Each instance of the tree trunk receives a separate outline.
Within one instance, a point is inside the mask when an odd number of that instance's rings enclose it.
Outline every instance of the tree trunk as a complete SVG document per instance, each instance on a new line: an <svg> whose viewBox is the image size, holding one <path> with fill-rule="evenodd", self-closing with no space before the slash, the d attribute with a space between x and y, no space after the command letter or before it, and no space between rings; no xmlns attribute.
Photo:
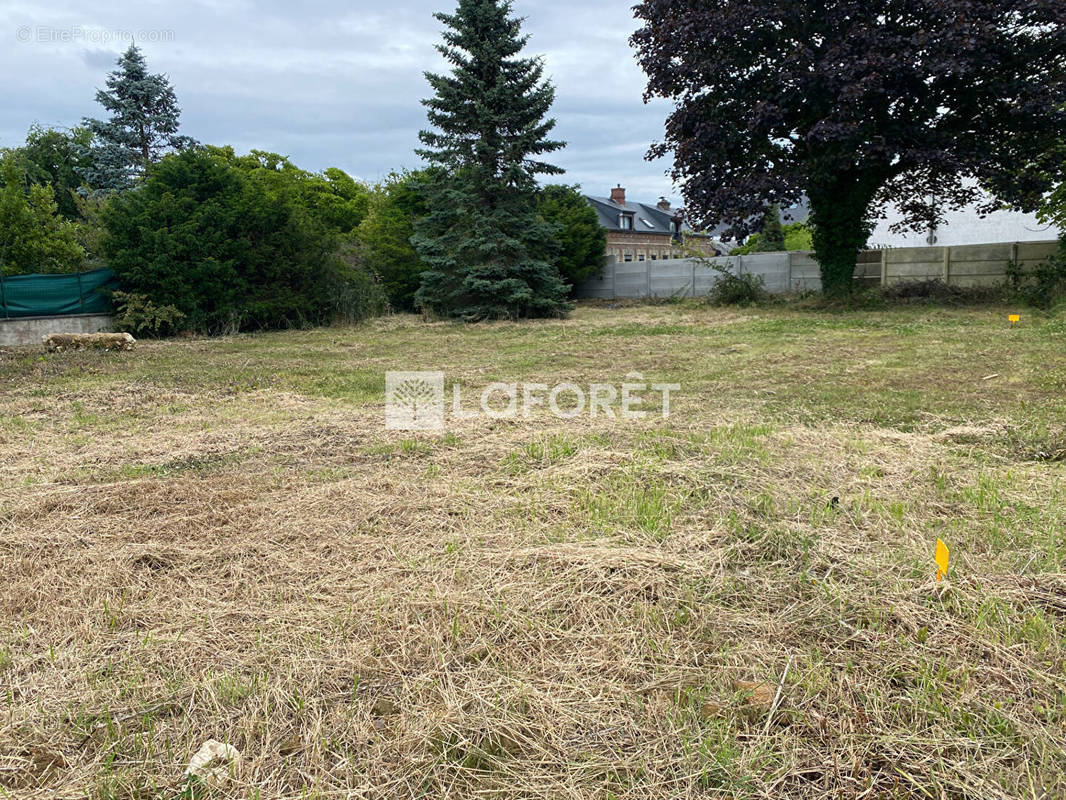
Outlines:
<svg viewBox="0 0 1066 800"><path fill-rule="evenodd" d="M825 181L813 181L809 191L811 209L812 239L816 259L820 266L823 294L834 297L849 296L854 288L854 274L858 252L865 247L871 230L868 212L876 186L875 180L849 175L840 175Z"/></svg>

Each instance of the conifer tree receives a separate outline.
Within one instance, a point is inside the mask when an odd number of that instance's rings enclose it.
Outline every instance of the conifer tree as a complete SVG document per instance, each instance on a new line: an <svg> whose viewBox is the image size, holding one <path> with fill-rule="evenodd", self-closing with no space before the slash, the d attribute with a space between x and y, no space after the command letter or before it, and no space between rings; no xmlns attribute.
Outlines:
<svg viewBox="0 0 1066 800"><path fill-rule="evenodd" d="M755 252L778 252L786 250L785 234L781 222L779 209L777 205L772 205L764 215L761 233Z"/></svg>
<svg viewBox="0 0 1066 800"><path fill-rule="evenodd" d="M511 15L511 0L460 0L456 13L434 15L447 26L438 50L452 66L450 75L425 74L435 94L424 102L432 129L418 134L425 148L417 151L435 170L423 185L429 212L418 224L412 241L426 267L415 301L439 315L471 319L553 316L567 311L566 287L553 263L558 256L557 227L537 216L536 174L559 174L563 170L540 159L565 145L548 137L556 121L547 117L554 99L554 87L544 78L541 59L519 57L529 37L520 34L521 21Z"/></svg>
<svg viewBox="0 0 1066 800"><path fill-rule="evenodd" d="M107 121L87 118L83 122L93 135L92 162L88 177L92 188L102 190L122 190L143 175L150 164L158 161L166 152L185 149L196 144L190 137L178 135L180 111L173 88L165 75L149 73L144 56L132 43L117 62L117 69L107 76L107 90L97 90L96 99L111 116Z"/></svg>

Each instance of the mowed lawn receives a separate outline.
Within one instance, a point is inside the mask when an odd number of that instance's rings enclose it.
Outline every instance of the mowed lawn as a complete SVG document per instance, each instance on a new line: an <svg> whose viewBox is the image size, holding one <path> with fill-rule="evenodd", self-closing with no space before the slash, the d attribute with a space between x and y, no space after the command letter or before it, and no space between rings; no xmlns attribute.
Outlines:
<svg viewBox="0 0 1066 800"><path fill-rule="evenodd" d="M912 309L857 313L665 307L581 308L565 321L459 326L396 316L353 328L141 343L132 353L0 353L0 798L149 798L178 796L187 760L209 738L232 744L243 758L214 796L248 798L1063 798L1066 781L1066 320L1026 314L1012 330L1005 309ZM446 432L390 432L384 428L384 371L436 368L474 397L490 381L615 383L637 372L648 382L678 382L669 419L554 418L450 420ZM939 536L952 550L949 577L937 584L933 554Z"/></svg>

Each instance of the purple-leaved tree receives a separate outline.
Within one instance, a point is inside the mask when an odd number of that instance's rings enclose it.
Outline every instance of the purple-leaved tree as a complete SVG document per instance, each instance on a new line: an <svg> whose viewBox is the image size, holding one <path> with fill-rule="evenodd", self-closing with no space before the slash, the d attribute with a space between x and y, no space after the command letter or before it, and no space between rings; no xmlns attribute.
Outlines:
<svg viewBox="0 0 1066 800"><path fill-rule="evenodd" d="M773 203L787 208L806 194L812 210L813 240L826 294L849 294L857 252L865 245L873 221L888 202L899 205L906 227L919 229L938 221L944 209L964 206L990 194L998 204L1033 211L1064 169L1060 148L1066 126L1066 1L1050 0L643 0L633 10L643 25L631 38L648 78L646 98L662 97L674 100L663 141L653 146L648 157L674 156L673 176L683 190L691 223L704 227L725 223L739 236L747 234Z"/></svg>

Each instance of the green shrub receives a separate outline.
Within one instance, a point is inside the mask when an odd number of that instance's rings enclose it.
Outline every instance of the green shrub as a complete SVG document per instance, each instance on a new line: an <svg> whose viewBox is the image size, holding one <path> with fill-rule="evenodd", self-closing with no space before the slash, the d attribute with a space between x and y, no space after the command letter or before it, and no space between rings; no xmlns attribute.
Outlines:
<svg viewBox="0 0 1066 800"><path fill-rule="evenodd" d="M1014 298L1033 306L1047 309L1066 298L1066 234L1060 238L1060 248L1058 253L1048 258L1029 271L1023 271L1020 265L1014 262L1008 263L1006 271L1006 285Z"/></svg>
<svg viewBox="0 0 1066 800"><path fill-rule="evenodd" d="M111 295L116 307L115 326L118 331L128 332L139 338L164 336L176 332L186 315L173 306L157 306L144 295L116 291Z"/></svg>
<svg viewBox="0 0 1066 800"><path fill-rule="evenodd" d="M101 215L107 231L102 244L110 264L130 294L143 296L157 308L170 307L185 315L185 324L193 330L211 333L325 324L337 319L358 320L378 306L379 292L368 277L340 256L338 232L316 218L284 185L274 186L229 163L226 156L198 149L167 156L151 170L140 187L111 199Z"/></svg>
<svg viewBox="0 0 1066 800"><path fill-rule="evenodd" d="M1004 299L1004 290L1000 287L962 287L948 284L939 279L895 282L883 287L878 287L874 290L878 297L889 304L966 305L989 303L1001 303Z"/></svg>
<svg viewBox="0 0 1066 800"><path fill-rule="evenodd" d="M371 191L367 215L355 231L353 248L351 252L380 283L392 307L398 310L415 310L414 296L420 284L421 274L426 268L411 242L415 221L426 214L424 193L418 184L429 177L428 171L392 173Z"/></svg>
<svg viewBox="0 0 1066 800"><path fill-rule="evenodd" d="M713 262L707 262L719 275L718 279L707 294L708 304L721 306L732 305L753 305L770 301L772 297L765 288L765 281L761 275L753 275L748 273L737 275L733 273L726 267L721 266Z"/></svg>

